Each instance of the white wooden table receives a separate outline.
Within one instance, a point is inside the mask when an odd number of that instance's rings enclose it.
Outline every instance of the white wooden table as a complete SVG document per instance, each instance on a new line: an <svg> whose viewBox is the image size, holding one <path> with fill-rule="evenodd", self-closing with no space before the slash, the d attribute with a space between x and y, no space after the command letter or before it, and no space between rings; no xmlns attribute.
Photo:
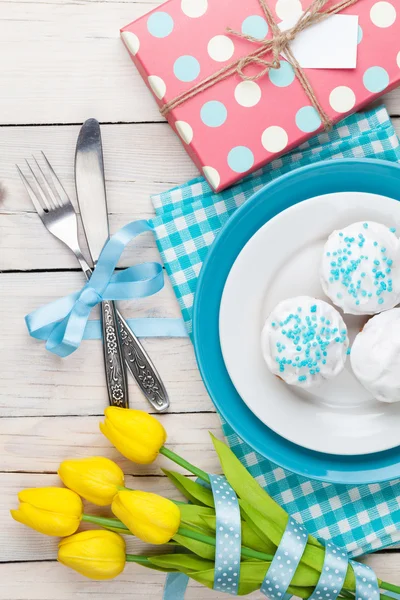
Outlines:
<svg viewBox="0 0 400 600"><path fill-rule="evenodd" d="M132 565L115 581L101 583L87 580L55 562L57 540L44 537L12 521L8 511L17 504L16 495L19 488L58 484L57 467L62 459L96 454L114 458L129 475L130 486L172 494L172 489L159 470L168 463L162 459L143 469L123 460L100 433L97 425L107 401L100 341L88 341L68 359L59 359L44 350L43 344L29 338L22 317L32 309L80 286L84 280L71 253L44 229L17 176L15 163L43 148L74 201L73 156L80 123L95 116L102 124L111 232L133 219L152 216L149 194L166 189L195 175L196 169L161 116L119 39L119 28L151 9L157 0L0 0L0 181L4 194L0 206L0 562L0 600L51 600L137 598L148 600L161 598L164 575ZM199 375L191 343L186 339L143 341L166 383L171 399L171 413L161 417L169 435L169 446L205 469L217 469L209 438L208 430L220 435L219 421ZM121 306L126 317L179 317L179 309L169 283L158 296ZM367 559L384 579L400 584L400 555L388 551ZM140 239L124 256L124 265L159 258L151 235ZM227 597L192 584L187 594L188 600ZM130 405L147 410L148 406L134 383L130 380ZM400 94L395 92L385 99L392 116L400 115ZM144 548L137 544L129 544L133 552Z"/></svg>

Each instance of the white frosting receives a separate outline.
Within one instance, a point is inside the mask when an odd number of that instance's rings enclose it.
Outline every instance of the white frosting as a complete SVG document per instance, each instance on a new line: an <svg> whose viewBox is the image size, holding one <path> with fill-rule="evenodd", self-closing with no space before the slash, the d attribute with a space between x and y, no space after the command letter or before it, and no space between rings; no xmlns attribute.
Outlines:
<svg viewBox="0 0 400 600"><path fill-rule="evenodd" d="M347 314L375 314L392 308L400 301L400 243L394 232L385 226L374 222L358 222L331 234L324 247L321 269L321 284L326 295Z"/></svg>
<svg viewBox="0 0 400 600"><path fill-rule="evenodd" d="M349 343L346 326L338 311L326 302L307 296L302 296L281 301L274 309L266 321L261 334L262 353L268 367L273 374L278 376L288 384L309 388L320 384L325 380L333 378L343 369L346 360Z"/></svg>
<svg viewBox="0 0 400 600"><path fill-rule="evenodd" d="M362 331L356 337L351 350L351 365L354 373L362 385L378 400L389 403L400 401L400 308L395 308L375 316L367 322Z"/></svg>

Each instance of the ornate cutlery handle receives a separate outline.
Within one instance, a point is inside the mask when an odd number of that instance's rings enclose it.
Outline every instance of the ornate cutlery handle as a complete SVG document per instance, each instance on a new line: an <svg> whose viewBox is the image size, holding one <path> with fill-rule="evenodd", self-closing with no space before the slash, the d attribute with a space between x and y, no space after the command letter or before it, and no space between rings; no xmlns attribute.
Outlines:
<svg viewBox="0 0 400 600"><path fill-rule="evenodd" d="M120 335L118 333L118 325L115 304L111 301L103 301L101 305L101 312L103 335L103 346L106 375L110 405L125 408L129 408L127 380L123 360L124 360L121 345Z"/></svg>
<svg viewBox="0 0 400 600"><path fill-rule="evenodd" d="M117 309L117 314L122 351L127 366L147 399L156 411L161 412L167 410L169 406L169 399L164 385L157 371L148 355L139 341L133 333Z"/></svg>

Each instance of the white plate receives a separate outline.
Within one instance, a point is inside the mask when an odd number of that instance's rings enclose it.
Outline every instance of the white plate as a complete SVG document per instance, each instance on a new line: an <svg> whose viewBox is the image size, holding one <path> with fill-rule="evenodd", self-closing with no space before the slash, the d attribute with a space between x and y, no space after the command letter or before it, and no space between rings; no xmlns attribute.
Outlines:
<svg viewBox="0 0 400 600"><path fill-rule="evenodd" d="M260 336L264 321L276 304L285 298L308 294L327 301L319 281L319 266L324 243L332 231L358 221L372 220L400 230L400 202L389 198L372 194L351 192L330 194L309 199L287 209L265 224L247 243L237 258L226 281L220 307L219 331L223 358L232 381L245 403L258 418L278 434L295 443L315 451L345 455L367 454L385 450L400 445L400 404L387 404L376 401L358 382L352 372L349 359L343 372L336 378L313 390L308 391L286 384L270 373L262 357ZM347 325L351 344L367 318L346 315L344 319Z"/></svg>

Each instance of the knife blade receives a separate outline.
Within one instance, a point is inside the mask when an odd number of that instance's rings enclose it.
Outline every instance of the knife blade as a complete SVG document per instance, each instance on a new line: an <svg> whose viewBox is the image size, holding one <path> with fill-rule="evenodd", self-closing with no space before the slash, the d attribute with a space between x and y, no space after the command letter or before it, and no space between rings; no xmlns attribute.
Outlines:
<svg viewBox="0 0 400 600"><path fill-rule="evenodd" d="M89 119L82 127L78 138L75 162L75 174L76 188L83 224L88 241L88 245L94 261L97 261L102 248L109 236L103 158L100 128L99 123L94 119ZM147 353L118 310L116 310L119 334L117 338L121 346L122 352L126 365L146 398L157 412L166 411L169 407L169 400L167 392L161 378Z"/></svg>
<svg viewBox="0 0 400 600"><path fill-rule="evenodd" d="M92 262L96 265L102 249L109 237L109 233L102 142L99 123L94 119L89 119L83 124L78 137L75 158L75 177L76 191L83 225ZM129 404L125 365L122 350L115 305L113 301L102 301L101 306L101 313L103 336L103 352L109 400L111 405L128 408Z"/></svg>

